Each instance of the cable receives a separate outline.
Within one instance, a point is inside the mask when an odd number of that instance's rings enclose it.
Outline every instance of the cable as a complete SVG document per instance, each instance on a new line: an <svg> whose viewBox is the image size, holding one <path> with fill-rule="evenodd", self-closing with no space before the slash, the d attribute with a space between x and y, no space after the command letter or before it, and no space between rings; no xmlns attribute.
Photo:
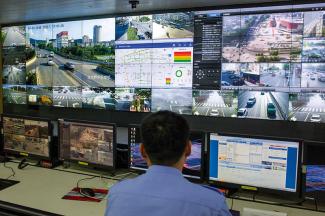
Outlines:
<svg viewBox="0 0 325 216"><path fill-rule="evenodd" d="M98 177L99 176L91 176L93 177L88 177L81 179L78 180L77 185L78 190L79 188L79 183L86 180L91 180Z"/></svg>
<svg viewBox="0 0 325 216"><path fill-rule="evenodd" d="M6 161L3 162L4 167L11 170L12 174L8 177L5 179L10 179L10 178L15 176L16 173L15 172L13 168L8 166L6 166Z"/></svg>
<svg viewBox="0 0 325 216"><path fill-rule="evenodd" d="M82 193L81 189L78 189L79 194L80 194L85 197L91 199L95 200L100 202L102 200L95 197L88 196L87 194Z"/></svg>
<svg viewBox="0 0 325 216"><path fill-rule="evenodd" d="M318 211L318 208L317 199L314 199L315 205L315 210Z"/></svg>
<svg viewBox="0 0 325 216"><path fill-rule="evenodd" d="M232 196L231 206L230 210L233 210L234 198Z"/></svg>

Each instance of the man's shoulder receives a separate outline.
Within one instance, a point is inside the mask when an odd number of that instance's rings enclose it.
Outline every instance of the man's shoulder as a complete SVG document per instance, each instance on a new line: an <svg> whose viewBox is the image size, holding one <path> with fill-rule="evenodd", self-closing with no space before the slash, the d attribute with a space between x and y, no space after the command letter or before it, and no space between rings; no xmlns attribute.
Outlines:
<svg viewBox="0 0 325 216"><path fill-rule="evenodd" d="M198 200L204 200L205 203L211 203L214 207L216 202L217 201L224 201L224 195L217 189L210 187L204 186L199 184L189 183L189 187L191 187L191 194L192 192L194 196L195 195Z"/></svg>
<svg viewBox="0 0 325 216"><path fill-rule="evenodd" d="M189 183L191 188L191 194L188 194L188 196L193 198L189 198L192 202L202 206L210 208L213 211L218 212L218 215L229 215L228 208L226 204L225 198L223 193L218 190L218 189L197 184Z"/></svg>
<svg viewBox="0 0 325 216"><path fill-rule="evenodd" d="M110 193L116 193L126 191L130 192L131 191L134 189L138 188L137 185L137 184L142 177L143 176L139 176L133 179L127 179L119 182L113 185L110 189Z"/></svg>

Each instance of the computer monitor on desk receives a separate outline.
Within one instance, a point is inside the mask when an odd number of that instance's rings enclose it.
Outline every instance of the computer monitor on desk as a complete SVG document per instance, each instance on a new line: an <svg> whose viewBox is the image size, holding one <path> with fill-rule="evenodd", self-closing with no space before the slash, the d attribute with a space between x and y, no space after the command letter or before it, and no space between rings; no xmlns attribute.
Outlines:
<svg viewBox="0 0 325 216"><path fill-rule="evenodd" d="M301 142L266 138L253 138L249 136L227 135L221 135L210 133L209 149L209 179L211 183L224 187L231 187L258 190L265 190L275 192L287 192L293 195L299 195L301 166L300 162L301 160Z"/></svg>
<svg viewBox="0 0 325 216"><path fill-rule="evenodd" d="M115 124L97 122L79 121L71 120L59 120L59 132L60 154L60 160L65 161L69 161L78 163L80 165L98 168L105 168L114 169L115 165L116 147L115 148L116 140L116 128Z"/></svg>
<svg viewBox="0 0 325 216"><path fill-rule="evenodd" d="M183 171L184 176L193 179L203 179L203 156L204 150L203 152L205 141L205 133L198 131L190 131L190 139L192 142L192 154L188 157L184 166ZM139 125L129 125L129 147L130 151L129 160L129 168L137 170L147 170L148 168L146 161L142 157L139 148L141 142L140 127Z"/></svg>
<svg viewBox="0 0 325 216"><path fill-rule="evenodd" d="M29 157L36 159L51 159L53 155L52 143L51 140L52 134L50 121L47 119L23 116L4 115L2 116L3 130L3 141L4 151L6 155L20 156Z"/></svg>

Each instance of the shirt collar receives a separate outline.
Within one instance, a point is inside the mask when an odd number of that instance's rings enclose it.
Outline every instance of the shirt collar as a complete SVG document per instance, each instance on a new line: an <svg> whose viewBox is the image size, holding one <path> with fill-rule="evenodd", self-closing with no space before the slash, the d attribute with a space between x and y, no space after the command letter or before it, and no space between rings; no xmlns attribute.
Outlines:
<svg viewBox="0 0 325 216"><path fill-rule="evenodd" d="M173 167L157 165L152 165L152 167L151 165L147 171L147 173L151 174L152 173L158 173L167 174L171 175L182 176L182 173L177 169Z"/></svg>

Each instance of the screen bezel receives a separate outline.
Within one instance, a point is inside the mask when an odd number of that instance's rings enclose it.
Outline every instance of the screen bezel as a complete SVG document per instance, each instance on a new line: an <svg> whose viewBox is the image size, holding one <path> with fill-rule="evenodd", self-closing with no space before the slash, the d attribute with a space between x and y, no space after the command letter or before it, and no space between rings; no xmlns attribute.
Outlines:
<svg viewBox="0 0 325 216"><path fill-rule="evenodd" d="M207 139L206 138L206 132L204 131L194 130L190 130L190 133L197 133L202 135L201 155L201 165L200 174L199 176L184 174L182 171L183 176L192 180L196 180L203 181L204 179L205 162L204 158L205 152L205 147ZM129 125L128 126L128 167L129 169L144 173L145 172L149 169L147 168L141 168L133 166L131 166L131 138L130 140L131 134L131 128L135 128L140 129L140 125L135 124L131 124Z"/></svg>
<svg viewBox="0 0 325 216"><path fill-rule="evenodd" d="M58 119L58 147L59 151L58 155L59 155L58 159L63 162L66 161L76 164L79 166L86 167L104 169L110 169L115 170L116 168L116 124L96 121L77 120L73 119ZM112 166L108 165L100 164L92 162L73 159L72 159L69 154L69 158L61 158L61 135L62 137L61 130L61 124L63 123L77 123L94 125L94 126L98 125L105 126L109 126L113 127L113 162Z"/></svg>
<svg viewBox="0 0 325 216"><path fill-rule="evenodd" d="M318 200L325 201L325 190L323 191L314 191L308 192L306 191L307 187L307 178L308 166L324 166L324 170L325 168L325 164L319 163L309 163L309 157L310 159L308 152L310 146L317 147L325 148L325 143L319 142L311 142L307 141L304 143L303 160L303 165L305 169L305 171L302 181L303 179L302 189L303 197L305 197L314 198L317 202Z"/></svg>
<svg viewBox="0 0 325 216"><path fill-rule="evenodd" d="M302 177L301 179L302 171L302 151L303 141L298 139L280 138L268 136L262 136L250 135L230 133L224 133L210 132L209 134L208 132L207 154L207 175L206 177L209 183L209 184L225 188L234 189L240 189L243 187L256 188L258 193L259 192L263 192L277 194L281 194L281 195L285 194L291 197L301 197L301 187ZM219 136L230 136L243 138L262 139L266 139L279 141L283 141L298 142L299 149L298 150L298 157L297 172L296 179L297 177L296 186L296 191L289 191L264 187L262 187L251 185L233 183L229 182L225 182L214 180L210 180L210 140L211 134L216 134Z"/></svg>
<svg viewBox="0 0 325 216"><path fill-rule="evenodd" d="M1 117L1 121L2 121L1 125L2 129L2 142L3 150L4 154L12 155L18 157L25 157L33 159L39 159L52 160L54 156L53 155L54 151L53 140L53 136L52 129L53 131L52 125L50 119L46 118L29 116L17 115L6 114L2 114ZM5 148L5 143L4 134L5 136L4 129L4 119L5 117L10 118L14 118L26 120L30 120L47 122L48 126L48 143L49 153L48 151L49 156L35 154L30 152L24 151L19 151Z"/></svg>

